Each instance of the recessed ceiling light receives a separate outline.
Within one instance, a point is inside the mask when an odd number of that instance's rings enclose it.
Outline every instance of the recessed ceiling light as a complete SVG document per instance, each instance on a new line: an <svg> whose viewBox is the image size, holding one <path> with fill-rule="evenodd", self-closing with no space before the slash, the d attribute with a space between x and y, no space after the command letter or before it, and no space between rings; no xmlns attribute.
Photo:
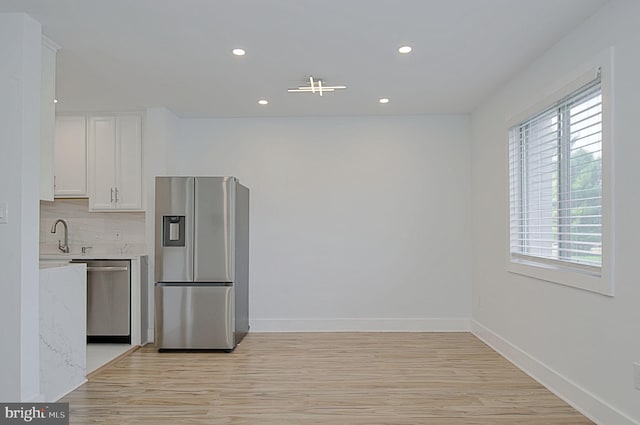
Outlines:
<svg viewBox="0 0 640 425"><path fill-rule="evenodd" d="M54 104L57 104L58 102L57 98L56 100L55 98L53 101Z"/></svg>
<svg viewBox="0 0 640 425"><path fill-rule="evenodd" d="M232 50L232 53L237 56L242 56L246 54L246 51L244 49L238 48L236 48Z"/></svg>
<svg viewBox="0 0 640 425"><path fill-rule="evenodd" d="M379 101L379 103L384 104L389 103L389 99L387 98L380 98Z"/></svg>
<svg viewBox="0 0 640 425"><path fill-rule="evenodd" d="M412 50L413 49L409 46L402 46L398 48L398 52L403 54L410 53Z"/></svg>
<svg viewBox="0 0 640 425"><path fill-rule="evenodd" d="M258 104L263 105L267 105L269 103L268 100L262 99L258 101Z"/></svg>

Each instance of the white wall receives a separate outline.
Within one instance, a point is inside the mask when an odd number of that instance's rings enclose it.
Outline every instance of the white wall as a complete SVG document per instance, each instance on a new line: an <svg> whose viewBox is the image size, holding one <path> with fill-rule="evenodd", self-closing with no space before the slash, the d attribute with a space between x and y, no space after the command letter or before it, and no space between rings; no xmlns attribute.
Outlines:
<svg viewBox="0 0 640 425"><path fill-rule="evenodd" d="M640 2L633 0L612 1L503 88L474 113L472 118L473 246L473 330L505 353L551 388L602 424L640 423L640 392L634 389L632 363L640 360L640 286L637 272L640 232L637 222L640 209L640 167L636 164L640 149L637 126L640 109L640 56L637 49L640 44ZM613 298L508 273L506 269L508 246L508 177L506 119L547 92L609 46L615 47L614 82L614 116L615 184L614 197L615 241L615 294Z"/></svg>
<svg viewBox="0 0 640 425"><path fill-rule="evenodd" d="M181 120L181 131L171 156L168 173L178 175L235 175L251 189L250 315L252 330L468 330L470 313L470 195L469 120L468 116L432 116L422 117L314 118Z"/></svg>
<svg viewBox="0 0 640 425"><path fill-rule="evenodd" d="M26 401L39 399L39 310L38 231L39 214L40 136L41 33L40 24L24 14L0 14L0 92L2 96L0 111L0 202L8 205L8 224L0 224L0 262L2 295L0 299L0 325L2 329L2 341L0 345L0 401Z"/></svg>
<svg viewBox="0 0 640 425"><path fill-rule="evenodd" d="M167 175L168 156L172 148L174 140L178 140L179 118L167 109L162 107L146 109L145 130L143 134L144 146L143 150L144 162L144 176L146 187L146 211L145 216L146 252L148 256L148 311L149 315L147 335L143 335L143 340L153 341L154 337L153 332L155 312L153 303L154 299L154 269L155 265L154 256L155 232L154 228L155 220L155 177L161 175Z"/></svg>

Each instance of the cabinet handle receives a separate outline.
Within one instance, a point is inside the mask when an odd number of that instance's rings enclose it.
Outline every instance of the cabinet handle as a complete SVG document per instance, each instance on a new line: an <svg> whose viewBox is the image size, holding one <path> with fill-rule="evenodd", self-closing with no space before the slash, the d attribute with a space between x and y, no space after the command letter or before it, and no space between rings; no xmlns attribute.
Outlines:
<svg viewBox="0 0 640 425"><path fill-rule="evenodd" d="M110 202L113 203L114 199L113 194L114 196L113 189L114 188L110 188Z"/></svg>
<svg viewBox="0 0 640 425"><path fill-rule="evenodd" d="M115 188L115 202L117 203L119 202L118 195L118 188Z"/></svg>

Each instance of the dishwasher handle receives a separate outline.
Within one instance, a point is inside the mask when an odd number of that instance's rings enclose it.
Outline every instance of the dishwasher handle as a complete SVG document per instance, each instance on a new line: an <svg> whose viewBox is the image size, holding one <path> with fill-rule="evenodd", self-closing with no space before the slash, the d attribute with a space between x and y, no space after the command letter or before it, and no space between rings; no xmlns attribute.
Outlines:
<svg viewBox="0 0 640 425"><path fill-rule="evenodd" d="M95 266L89 266L85 269L88 271L110 272L121 271L128 271L128 267L124 266L101 266L103 267Z"/></svg>

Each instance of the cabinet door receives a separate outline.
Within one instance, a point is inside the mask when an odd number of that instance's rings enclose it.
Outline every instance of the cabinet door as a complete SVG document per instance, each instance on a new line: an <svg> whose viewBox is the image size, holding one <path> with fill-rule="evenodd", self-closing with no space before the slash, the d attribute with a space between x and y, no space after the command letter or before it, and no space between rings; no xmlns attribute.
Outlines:
<svg viewBox="0 0 640 425"><path fill-rule="evenodd" d="M54 152L54 170L55 192L55 197L87 197L87 156L86 133L86 121L84 116L58 116L55 121Z"/></svg>
<svg viewBox="0 0 640 425"><path fill-rule="evenodd" d="M128 115L116 117L117 140L116 147L116 187L117 191L116 204L116 209L134 210L138 210L142 208L142 152L141 117L138 115Z"/></svg>
<svg viewBox="0 0 640 425"><path fill-rule="evenodd" d="M89 125L90 171L90 177L89 206L90 210L111 210L115 208L115 190L116 186L115 182L116 158L116 119L113 115L108 117L91 117Z"/></svg>

